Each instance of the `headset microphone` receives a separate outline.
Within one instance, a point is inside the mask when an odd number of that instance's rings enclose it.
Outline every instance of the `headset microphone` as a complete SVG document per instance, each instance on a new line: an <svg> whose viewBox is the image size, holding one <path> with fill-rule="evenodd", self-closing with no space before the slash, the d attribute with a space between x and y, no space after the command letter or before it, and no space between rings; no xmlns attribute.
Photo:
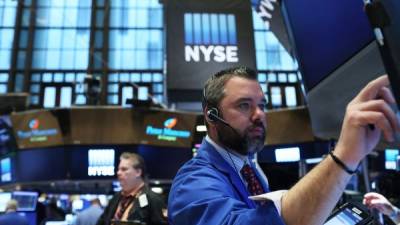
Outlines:
<svg viewBox="0 0 400 225"><path fill-rule="evenodd" d="M247 146L245 138L234 128L227 122L219 116L219 112L217 108L213 107L207 111L207 117L209 121L213 123L218 122L219 122L229 128L229 130L224 130L226 131L220 130L224 128L217 128L218 133L221 140L225 146L231 149L235 149L238 152L242 154L246 154L247 150ZM232 138L229 140L225 140L226 136L227 138L229 132Z"/></svg>
<svg viewBox="0 0 400 225"><path fill-rule="evenodd" d="M219 113L217 108L214 107L210 109L207 112L207 117L211 122L215 122L218 121L230 127L231 127L227 122L220 117L219 118Z"/></svg>

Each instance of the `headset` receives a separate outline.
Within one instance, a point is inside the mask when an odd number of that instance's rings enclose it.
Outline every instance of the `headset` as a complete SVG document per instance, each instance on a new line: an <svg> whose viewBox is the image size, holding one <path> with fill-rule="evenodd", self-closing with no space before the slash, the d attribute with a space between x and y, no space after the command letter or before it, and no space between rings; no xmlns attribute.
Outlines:
<svg viewBox="0 0 400 225"><path fill-rule="evenodd" d="M213 107L208 110L207 109L206 115L209 121L214 123L217 122L217 121L222 123L228 126L231 126L226 121L219 116L219 112L217 108L215 107Z"/></svg>

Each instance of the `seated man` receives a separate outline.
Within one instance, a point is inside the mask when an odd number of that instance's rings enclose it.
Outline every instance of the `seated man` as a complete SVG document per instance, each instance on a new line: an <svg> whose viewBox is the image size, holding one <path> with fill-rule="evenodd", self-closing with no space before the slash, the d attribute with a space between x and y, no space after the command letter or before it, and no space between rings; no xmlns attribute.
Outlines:
<svg viewBox="0 0 400 225"><path fill-rule="evenodd" d="M348 105L342 128L341 135L333 152L287 192L270 193L268 201L255 202L248 197L269 191L267 179L255 161L255 154L263 148L267 128L265 111L266 100L257 79L257 74L248 68L232 68L213 75L204 85L203 108L208 134L203 141L197 155L179 170L173 182L169 197L168 210L170 223L178 225L189 224L221 224L316 225L321 225L331 212L344 190L347 183L361 161L377 145L382 131L387 141L392 141L394 130L399 130L399 123L389 105L395 102L388 87L389 81L385 75L369 83Z"/></svg>

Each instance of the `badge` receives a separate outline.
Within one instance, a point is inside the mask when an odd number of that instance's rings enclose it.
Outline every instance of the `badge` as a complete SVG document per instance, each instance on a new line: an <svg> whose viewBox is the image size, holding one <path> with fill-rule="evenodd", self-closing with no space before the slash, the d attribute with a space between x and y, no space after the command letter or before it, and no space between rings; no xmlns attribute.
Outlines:
<svg viewBox="0 0 400 225"><path fill-rule="evenodd" d="M146 194L143 194L139 196L139 199L138 197L140 207L142 208L148 205L148 200Z"/></svg>

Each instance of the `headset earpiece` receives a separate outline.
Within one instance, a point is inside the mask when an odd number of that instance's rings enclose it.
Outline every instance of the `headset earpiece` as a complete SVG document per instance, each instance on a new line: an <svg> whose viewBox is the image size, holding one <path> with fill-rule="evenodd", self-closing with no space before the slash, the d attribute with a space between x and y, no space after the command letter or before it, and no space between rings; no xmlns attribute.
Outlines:
<svg viewBox="0 0 400 225"><path fill-rule="evenodd" d="M207 111L207 117L210 122L216 122L216 120L217 119L214 119L219 117L219 112L217 108L213 107L211 108Z"/></svg>

